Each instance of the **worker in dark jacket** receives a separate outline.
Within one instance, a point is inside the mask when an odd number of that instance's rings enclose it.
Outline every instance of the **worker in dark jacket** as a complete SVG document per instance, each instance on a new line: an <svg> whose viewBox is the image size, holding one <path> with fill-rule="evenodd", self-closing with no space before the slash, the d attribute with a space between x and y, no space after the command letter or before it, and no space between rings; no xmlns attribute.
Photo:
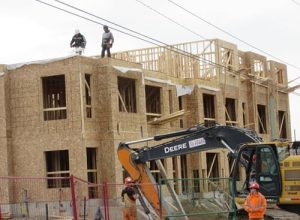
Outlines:
<svg viewBox="0 0 300 220"><path fill-rule="evenodd" d="M72 39L70 43L70 47L74 47L75 48L75 52L80 55L81 55L84 50L84 49L86 45L86 40L84 36L82 35L78 29L76 29L75 32L75 34Z"/></svg>
<svg viewBox="0 0 300 220"><path fill-rule="evenodd" d="M136 220L137 218L137 213L136 200L138 197L138 193L137 195L136 191L133 186L134 182L132 178L130 177L126 177L125 180L125 187L122 191L121 197L122 195L122 201L123 201L125 206L123 210L123 220Z"/></svg>
<svg viewBox="0 0 300 220"><path fill-rule="evenodd" d="M103 26L104 32L102 36L102 48L101 57L103 58L105 55L105 51L107 51L107 57L111 57L110 50L110 49L113 45L114 41L114 38L107 25L105 25Z"/></svg>
<svg viewBox="0 0 300 220"><path fill-rule="evenodd" d="M266 203L266 199L259 191L258 193L259 188L259 184L257 182L253 182L251 183L250 184L250 193L247 197L244 203L244 208L248 213L249 219L252 220L263 220L266 209L267 204Z"/></svg>

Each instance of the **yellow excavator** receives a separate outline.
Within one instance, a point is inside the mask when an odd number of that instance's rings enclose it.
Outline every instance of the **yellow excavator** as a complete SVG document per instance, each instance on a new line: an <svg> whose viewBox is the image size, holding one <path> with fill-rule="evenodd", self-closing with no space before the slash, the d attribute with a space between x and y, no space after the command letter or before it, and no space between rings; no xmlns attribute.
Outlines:
<svg viewBox="0 0 300 220"><path fill-rule="evenodd" d="M237 207L243 203L249 191L249 182L253 179L260 184L260 192L266 197L268 204L272 203L287 210L298 212L298 214L291 213L292 218L298 219L300 207L300 142L289 143L285 141L265 142L252 130L232 126L216 125L209 127L203 125L199 125L189 129L124 143L120 143L117 151L119 160L125 170L133 179L136 183L142 195L159 215L165 211L154 179L146 163L149 161L159 161L161 159L203 151L219 148L225 148L229 150L229 157L233 161L230 175L233 181L233 194ZM132 148L129 146L148 141L161 141L164 139L172 139L168 141L151 147ZM276 215L283 215L276 209L278 211L269 211L271 217L276 219ZM244 179L238 178L242 168L246 174Z"/></svg>

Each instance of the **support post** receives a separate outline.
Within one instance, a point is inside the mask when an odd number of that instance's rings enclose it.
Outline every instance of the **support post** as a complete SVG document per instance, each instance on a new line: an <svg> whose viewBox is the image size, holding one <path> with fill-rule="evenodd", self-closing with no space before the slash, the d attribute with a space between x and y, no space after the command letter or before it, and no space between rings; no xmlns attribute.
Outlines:
<svg viewBox="0 0 300 220"><path fill-rule="evenodd" d="M103 199L105 211L105 220L109 220L110 219L109 214L109 206L108 195L107 188L107 184L105 181L103 184Z"/></svg>
<svg viewBox="0 0 300 220"><path fill-rule="evenodd" d="M86 220L86 197L84 197L84 217L83 215L84 218L82 219Z"/></svg>
<svg viewBox="0 0 300 220"><path fill-rule="evenodd" d="M280 134L279 132L278 134L276 115L276 104L274 96L270 95L269 100L269 112L270 118L271 134L271 140L273 140L277 138L279 138Z"/></svg>
<svg viewBox="0 0 300 220"><path fill-rule="evenodd" d="M46 202L45 206L46 218L46 220L50 219L49 218L48 209L48 204ZM1 217L0 219L1 220Z"/></svg>
<svg viewBox="0 0 300 220"><path fill-rule="evenodd" d="M73 214L74 220L78 220L77 212L76 199L75 190L74 177L72 174L70 177L70 184L71 190L72 202Z"/></svg>

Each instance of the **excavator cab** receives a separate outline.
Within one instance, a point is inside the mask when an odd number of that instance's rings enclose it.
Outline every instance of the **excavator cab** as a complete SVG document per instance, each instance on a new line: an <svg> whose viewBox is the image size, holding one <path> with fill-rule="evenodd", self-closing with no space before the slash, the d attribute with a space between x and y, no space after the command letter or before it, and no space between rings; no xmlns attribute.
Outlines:
<svg viewBox="0 0 300 220"><path fill-rule="evenodd" d="M252 144L246 144L242 145L237 152L237 155L232 175L233 179L233 188L235 192L237 202L241 203L248 194L249 192L249 184L255 180L260 186L260 191L266 198L268 202L278 203L281 190L281 178L280 167L276 146L275 144L270 144L254 143Z"/></svg>

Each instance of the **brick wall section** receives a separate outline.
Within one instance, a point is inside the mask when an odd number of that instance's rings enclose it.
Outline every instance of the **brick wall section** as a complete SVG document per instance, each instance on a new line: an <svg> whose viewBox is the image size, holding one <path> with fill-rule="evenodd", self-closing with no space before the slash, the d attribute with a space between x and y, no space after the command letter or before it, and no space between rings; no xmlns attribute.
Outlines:
<svg viewBox="0 0 300 220"><path fill-rule="evenodd" d="M1 123L0 130L0 152L1 150L0 159L0 175L2 176L6 176L9 174L8 169L8 140L7 133L8 129L7 128L8 124L7 123L6 98L7 94L5 88L6 81L7 75L4 75L0 76L0 125Z"/></svg>

